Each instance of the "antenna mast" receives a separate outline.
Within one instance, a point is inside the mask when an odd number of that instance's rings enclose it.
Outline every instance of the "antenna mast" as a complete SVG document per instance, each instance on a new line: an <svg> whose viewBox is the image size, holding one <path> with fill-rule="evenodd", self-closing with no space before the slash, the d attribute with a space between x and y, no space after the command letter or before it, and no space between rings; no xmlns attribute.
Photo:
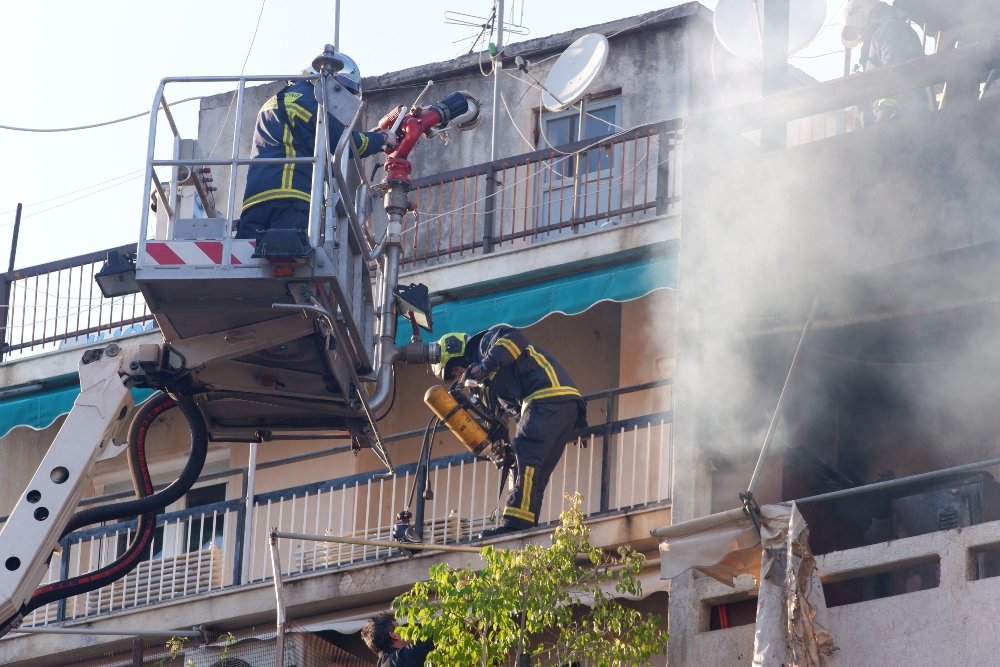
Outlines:
<svg viewBox="0 0 1000 667"><path fill-rule="evenodd" d="M490 162L496 160L496 147L499 127L498 120L499 86L499 79L503 64L502 59L504 23L503 21L504 11L504 0L497 0L497 9L496 13L497 31L496 53L493 57L493 63L494 81L492 107L492 122L491 143Z"/></svg>

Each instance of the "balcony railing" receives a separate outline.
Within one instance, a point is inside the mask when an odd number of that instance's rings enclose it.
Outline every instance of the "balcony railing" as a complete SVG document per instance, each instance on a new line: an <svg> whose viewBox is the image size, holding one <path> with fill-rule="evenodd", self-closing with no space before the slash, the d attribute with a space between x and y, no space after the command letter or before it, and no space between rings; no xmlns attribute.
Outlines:
<svg viewBox="0 0 1000 667"><path fill-rule="evenodd" d="M270 530L389 540L396 512L405 506L417 473L415 463L397 466L397 476L383 479L374 471L254 495L249 517L244 500L237 499L159 515L153 543L135 571L109 586L40 608L25 618L25 625L44 625L200 595L271 578L268 538ZM586 397L592 408L612 417L584 431L570 444L551 478L540 517L541 525L558 521L564 494L581 493L585 499L584 513L590 517L668 504L672 434L671 410L622 419L613 417L628 411L622 400L669 406L672 386L668 380L590 394ZM467 542L486 526L497 503L501 475L493 464L464 453L432 459L428 475L433 498L412 509L428 543ZM66 579L108 564L124 552L137 526L133 520L72 533L60 542L61 550L51 558L45 583ZM281 561L284 575L293 576L341 568L394 555L395 549L288 540L282 544ZM349 445L267 464L267 468L281 468L350 452ZM422 430L385 438L393 446L417 450ZM248 470L240 469L212 473L211 479L242 477L243 489L248 483ZM112 496L91 500L106 503ZM413 494L419 505L422 493Z"/></svg>
<svg viewBox="0 0 1000 667"><path fill-rule="evenodd" d="M631 131L541 151L415 180L411 197L417 213L407 217L402 260L404 269L431 265L533 243L549 242L565 235L612 225L631 224L655 214L677 213L680 200L680 120L637 127ZM105 299L93 281L110 249L2 274L0 313L0 361L152 329L155 324L141 294ZM114 249L135 252L135 244Z"/></svg>
<svg viewBox="0 0 1000 667"><path fill-rule="evenodd" d="M678 212L680 197L680 137L682 122L677 120L643 126L596 140L586 140L414 180L411 198L417 210L404 232L404 265L419 266L555 239L570 234L637 221L652 213L665 214Z"/></svg>
<svg viewBox="0 0 1000 667"><path fill-rule="evenodd" d="M93 342L151 328L153 319L140 293L109 299L103 297L94 278L111 250L135 253L135 243L6 273L2 277L3 300L0 305L0 360L36 352L53 350L68 344Z"/></svg>

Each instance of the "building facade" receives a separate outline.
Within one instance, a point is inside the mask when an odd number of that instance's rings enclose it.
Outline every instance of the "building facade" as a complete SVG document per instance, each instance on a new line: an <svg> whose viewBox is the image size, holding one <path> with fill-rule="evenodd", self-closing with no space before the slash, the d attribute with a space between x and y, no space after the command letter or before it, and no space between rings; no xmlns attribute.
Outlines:
<svg viewBox="0 0 1000 667"><path fill-rule="evenodd" d="M413 154L413 212L406 216L401 283L425 282L435 301L433 339L451 330L475 332L500 321L522 327L535 343L559 356L587 398L589 427L569 446L549 485L538 531L523 539L543 543L562 508L563 493L581 492L598 545L630 544L650 555L644 599L635 603L666 617L666 583L658 578L652 529L670 521L672 386L681 188L682 116L717 104L707 61L712 48L711 14L697 3L513 45L504 52L497 105L492 105L494 77L484 76L479 54L366 79L365 128L397 104L411 105L430 78L438 82L425 93L428 103L462 89L484 102L480 128L420 144ZM116 585L41 608L24 625L134 629L133 635L12 634L0 643L4 664L43 665L128 663L138 631L167 632L202 627L210 639L230 630L238 638L231 651L273 640L276 607L268 531L387 539L400 509L413 508L429 542L467 544L489 522L499 494L499 471L489 462L475 460L445 432L436 439L427 483L434 498L412 500L421 432L430 415L422 394L438 381L425 367L399 366L393 408L379 423L398 475L383 480L383 464L367 451L351 452L350 439L319 438L212 444L200 482L160 518L147 559ZM383 547L284 539L279 549L286 614L304 632L355 656L333 664L372 659L356 637L360 624L440 561L475 563L475 554L432 554L410 557ZM158 337L142 301L102 311L104 320L70 328L59 343L39 343L23 313L36 282L21 287L14 282L10 304L21 319L8 323L6 375L12 429L3 440L14 472L4 488L6 513L20 495L15 478L27 480L75 395L75 367L85 347L126 331L123 343ZM555 114L540 107L539 85L558 56L577 38L592 31L608 35L611 55L579 106ZM241 114L233 113L233 94L204 97L196 132L204 156L227 155L239 120L240 153L247 155L256 110L282 83L248 86ZM73 576L115 558L128 542L135 522L83 529L67 537L61 554L51 560L48 579ZM189 446L184 420L169 412L151 427L154 483L168 484L184 466ZM85 503L100 503L129 495L132 483L121 456L98 462ZM78 259L73 267L42 267L30 281L63 279L63 285L77 285L100 259ZM208 664L219 655L219 639L203 647L196 637L185 649L186 659ZM213 167L216 203L229 200L226 168ZM150 665L162 659L161 640L140 635ZM495 147L490 140L493 108L499 125ZM525 73L514 66L515 55L530 62Z"/></svg>

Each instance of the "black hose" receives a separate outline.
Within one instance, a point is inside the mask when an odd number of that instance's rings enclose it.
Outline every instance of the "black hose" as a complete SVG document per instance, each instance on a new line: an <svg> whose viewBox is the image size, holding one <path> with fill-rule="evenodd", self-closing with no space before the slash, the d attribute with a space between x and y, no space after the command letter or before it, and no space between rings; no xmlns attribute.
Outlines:
<svg viewBox="0 0 1000 667"><path fill-rule="evenodd" d="M129 442L133 443L137 431L146 423L143 433L153 421L144 422L144 417L152 412L156 416L176 405L180 408L191 428L191 450L188 462L178 478L167 487L147 497L114 504L105 505L77 512L62 533L61 538L82 527L162 509L181 498L191 487L200 475L207 455L208 440L207 431L201 414L190 397L172 398L164 393L153 397L143 404L130 427ZM129 460L134 479L136 474L130 443Z"/></svg>
<svg viewBox="0 0 1000 667"><path fill-rule="evenodd" d="M156 511L176 501L188 491L200 475L207 454L208 438L204 421L193 400L187 396L175 398L162 394L147 402L133 420L129 433L129 463L133 478L133 484L140 499L114 505L115 511L111 516L117 518L126 508L134 515L133 507L139 508L140 515L135 536L126 551L112 563L89 573L40 587L18 613L22 616L48 603L95 590L123 577L138 564L152 540ZM191 428L191 453L187 464L179 477L166 488L154 494L145 451L145 440L150 426L161 414L175 405L181 409ZM100 515L89 511L77 513L73 521L78 521Z"/></svg>
<svg viewBox="0 0 1000 667"><path fill-rule="evenodd" d="M429 459L435 430L439 422L439 418L436 415L431 417L424 431L412 486L406 504L406 509L409 510L412 508L419 476L419 471L422 465L426 465Z"/></svg>

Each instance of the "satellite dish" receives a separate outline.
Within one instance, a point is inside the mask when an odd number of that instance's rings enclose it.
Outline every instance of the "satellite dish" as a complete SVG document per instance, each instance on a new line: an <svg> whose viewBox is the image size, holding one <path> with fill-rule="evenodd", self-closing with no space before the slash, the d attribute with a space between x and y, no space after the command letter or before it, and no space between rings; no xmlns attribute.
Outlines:
<svg viewBox="0 0 1000 667"><path fill-rule="evenodd" d="M599 74L605 65L609 50L609 43L604 35L597 33L589 33L574 41L560 56L551 69L545 81L542 99L544 105L550 112L562 111L575 103L585 94L586 90Z"/></svg>
<svg viewBox="0 0 1000 667"><path fill-rule="evenodd" d="M760 27L757 11L757 6L768 0L718 0L714 15L714 28L716 36L725 49L739 58L753 62L760 62L762 58ZM827 14L827 0L792 0L789 4L789 36L788 51L789 55L796 53L811 42L822 28Z"/></svg>

